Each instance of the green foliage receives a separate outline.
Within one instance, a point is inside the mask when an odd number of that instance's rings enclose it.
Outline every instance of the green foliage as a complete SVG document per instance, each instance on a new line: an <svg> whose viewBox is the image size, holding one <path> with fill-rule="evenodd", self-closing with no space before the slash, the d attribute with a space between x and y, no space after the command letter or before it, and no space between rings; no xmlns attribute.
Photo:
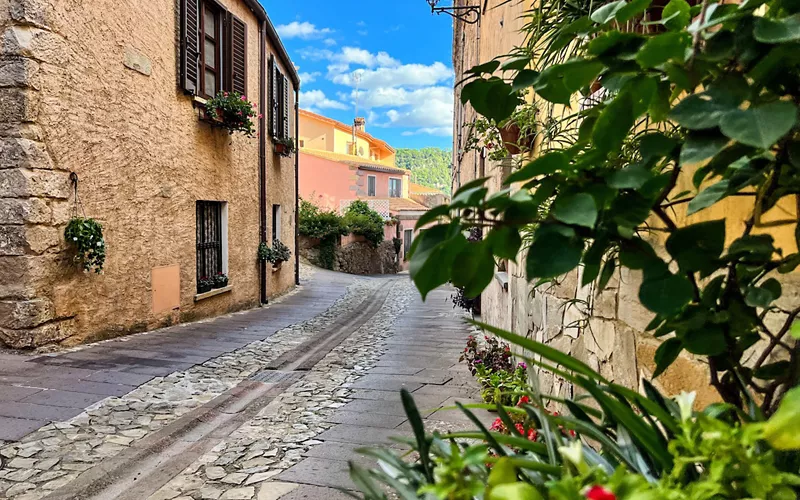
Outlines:
<svg viewBox="0 0 800 500"><path fill-rule="evenodd" d="M101 224L92 218L74 217L70 219L65 231L65 241L76 250L75 261L81 263L85 271L89 272L93 271L98 274L102 272L104 266L106 255L106 248L103 236L103 229Z"/></svg>
<svg viewBox="0 0 800 500"><path fill-rule="evenodd" d="M251 138L256 136L256 130L254 119L260 116L257 111L256 104L248 101L246 97L237 92L218 92L216 96L206 102L205 108L206 112L211 120L218 122L232 134L235 132L241 132Z"/></svg>
<svg viewBox="0 0 800 500"><path fill-rule="evenodd" d="M284 157L288 157L296 152L296 144L294 139L289 137L282 137L278 138L273 138L273 142L275 146L276 150L280 156Z"/></svg>
<svg viewBox="0 0 800 500"><path fill-rule="evenodd" d="M726 402L752 415L773 413L787 390L800 382L800 351L789 344L791 328L800 308L785 309L776 303L783 293L775 276L795 270L800 260L793 248L778 248L771 236L760 234L771 228L797 225L797 214L767 223L761 216L787 197L800 197L800 128L798 118L800 95L800 7L797 2L756 0L727 5L708 0L693 8L684 0L671 0L664 8L661 22L641 24L650 7L646 0L566 2L547 0L530 12L528 45L515 50L505 63L498 60L468 70L461 96L490 124L508 121L521 106L521 94L532 91L536 108L550 111L542 121L541 152L506 179L510 189L491 193L480 179L460 187L449 206L435 209L426 221L439 223L421 231L414 244L409 273L423 295L449 280L475 295L489 284L495 259L512 257L523 240L528 250L521 265L529 280L539 285L582 266L584 285L598 279L601 290L620 266L642 272L639 301L655 315L651 332L669 343L656 356L659 375L685 350L708 360L710 382ZM745 223L720 220L689 224L683 216L707 210L730 196L750 207ZM468 244L463 235L473 227L484 228L484 240ZM692 179L693 189L678 188L681 178ZM756 350L753 363L745 364L745 351ZM598 88L590 103L577 101ZM785 360L788 364L770 367L769 359ZM555 104L572 106L572 111L555 111ZM652 248L666 241L666 254Z"/></svg>
<svg viewBox="0 0 800 500"><path fill-rule="evenodd" d="M382 216L374 210L370 209L368 203L358 200L351 203L345 213L343 221L348 230L353 234L359 235L365 237L375 248L384 240L384 230L385 222Z"/></svg>
<svg viewBox="0 0 800 500"><path fill-rule="evenodd" d="M451 150L430 147L418 149L396 149L396 165L400 167L411 171L411 178L412 182L441 191L449 196L451 192L451 172L452 154Z"/></svg>
<svg viewBox="0 0 800 500"><path fill-rule="evenodd" d="M274 239L271 248L265 242L261 242L258 249L258 256L259 260L269 262L276 266L281 263L288 261L291 257L291 252L289 248L278 239Z"/></svg>
<svg viewBox="0 0 800 500"><path fill-rule="evenodd" d="M381 469L367 470L351 463L351 476L367 499L389 499L385 489L402 498L472 498L578 500L653 500L794 499L800 490L800 477L791 455L785 452L800 449L794 426L800 415L800 388L791 391L773 417L765 422L754 422L730 405L717 403L697 413L694 409L694 394L682 394L670 400L644 379L644 395L608 381L584 363L543 344L485 325L479 325L531 355L525 360L579 387L586 395L573 401L551 398L566 405L568 414L552 413L546 410L546 399L530 386L519 404L471 405L479 408L494 407L500 416L488 430L466 406L456 404L477 429L446 434L426 432L411 395L403 390L403 401L414 435L411 452L420 458L410 462L386 448L362 450L381 461Z"/></svg>
<svg viewBox="0 0 800 500"><path fill-rule="evenodd" d="M305 200L301 200L299 212L299 226L298 230L301 235L322 240L332 237L344 236L348 232L342 217L334 211L325 211Z"/></svg>

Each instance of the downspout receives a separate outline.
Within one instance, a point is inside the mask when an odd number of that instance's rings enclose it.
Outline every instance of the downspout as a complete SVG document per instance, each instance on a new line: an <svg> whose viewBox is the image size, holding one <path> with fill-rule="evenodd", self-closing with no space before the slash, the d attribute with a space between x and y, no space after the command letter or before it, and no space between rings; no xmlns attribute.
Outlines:
<svg viewBox="0 0 800 500"><path fill-rule="evenodd" d="M299 236L299 156L300 152L298 146L295 153L295 235L295 281L296 285L300 285L300 275ZM295 91L295 141L299 146L299 85Z"/></svg>
<svg viewBox="0 0 800 500"><path fill-rule="evenodd" d="M259 79L260 83L259 106L260 111L259 126L260 130L259 137L259 186L260 242L267 243L267 220L266 197L266 142L267 138L266 127L266 44L265 21L262 21L259 26L260 55L259 60ZM267 276L266 262L260 260L260 302L264 304L268 303L267 292Z"/></svg>

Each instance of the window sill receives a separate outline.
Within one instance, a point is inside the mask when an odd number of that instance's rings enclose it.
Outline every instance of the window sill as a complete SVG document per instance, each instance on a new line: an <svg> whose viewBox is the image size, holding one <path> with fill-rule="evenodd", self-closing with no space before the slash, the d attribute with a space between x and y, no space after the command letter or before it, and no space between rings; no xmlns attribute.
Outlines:
<svg viewBox="0 0 800 500"><path fill-rule="evenodd" d="M207 103L206 99L196 95L194 96L193 97L193 103L202 107L205 107Z"/></svg>
<svg viewBox="0 0 800 500"><path fill-rule="evenodd" d="M502 271L500 272L495 273L495 280L502 286L503 290L507 292L508 290L508 276L507 272Z"/></svg>
<svg viewBox="0 0 800 500"><path fill-rule="evenodd" d="M194 295L194 302L198 302L215 296L231 292L233 288L232 284L222 288L212 290L208 292Z"/></svg>

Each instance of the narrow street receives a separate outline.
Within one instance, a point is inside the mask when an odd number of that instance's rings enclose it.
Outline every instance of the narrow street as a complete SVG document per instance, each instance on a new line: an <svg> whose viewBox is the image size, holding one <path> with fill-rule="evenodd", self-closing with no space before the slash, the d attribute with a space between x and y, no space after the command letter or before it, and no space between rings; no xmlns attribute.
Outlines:
<svg viewBox="0 0 800 500"><path fill-rule="evenodd" d="M453 309L449 290L436 290L424 304L406 276L361 277L316 270L299 290L265 307L208 321L178 326L81 347L70 351L37 356L3 355L0 359L0 492L5 499L257 499L346 498L345 494L332 488L353 488L346 469L348 459L369 464L353 448L388 442L389 437L411 432L398 396L401 388L411 390L431 429L448 430L467 426L467 419L458 412L440 409L477 396L470 374L457 360L470 329L459 310Z"/></svg>

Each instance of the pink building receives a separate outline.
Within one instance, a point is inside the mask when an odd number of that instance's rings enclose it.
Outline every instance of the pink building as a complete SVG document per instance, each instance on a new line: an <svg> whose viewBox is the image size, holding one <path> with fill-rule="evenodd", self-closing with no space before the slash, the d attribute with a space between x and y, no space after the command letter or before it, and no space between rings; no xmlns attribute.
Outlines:
<svg viewBox="0 0 800 500"><path fill-rule="evenodd" d="M410 171L395 166L394 149L384 142L366 133L364 120L358 117L352 127L339 122L301 109L300 115L298 143L300 148L299 165L299 191L301 198L327 210L344 211L353 200L363 200L387 219L393 217L399 220L399 226L387 225L385 231L385 239L390 240L398 235L403 241L401 254L405 256L415 236L414 227L419 217L429 209L409 197Z"/></svg>

